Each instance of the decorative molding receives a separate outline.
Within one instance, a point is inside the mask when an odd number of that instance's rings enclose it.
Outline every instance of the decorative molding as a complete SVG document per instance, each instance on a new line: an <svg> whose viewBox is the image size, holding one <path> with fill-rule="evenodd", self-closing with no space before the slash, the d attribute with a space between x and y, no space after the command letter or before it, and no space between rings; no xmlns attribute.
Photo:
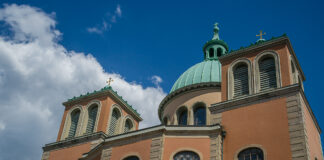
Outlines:
<svg viewBox="0 0 324 160"><path fill-rule="evenodd" d="M108 149L103 149L102 152L101 156L101 160L110 160L112 153L112 148L106 148Z"/></svg>
<svg viewBox="0 0 324 160"><path fill-rule="evenodd" d="M107 86L97 91L95 91L91 93L87 93L86 95L82 95L82 94L78 97L74 97L63 103L64 106L69 106L82 103L83 102L89 101L93 99L97 99L99 97L105 96L109 96L110 98L114 99L124 106L125 106L125 110L131 113L138 121L142 121L143 120L140 116L140 115L132 106L128 104L128 102L123 99L123 97L117 94L117 91L115 91L110 87L112 86Z"/></svg>
<svg viewBox="0 0 324 160"><path fill-rule="evenodd" d="M229 110L235 109L241 107L243 107L249 104L250 103L256 103L257 101L271 99L269 98L274 98L280 96L295 92L300 91L300 86L297 84L293 85L291 85L286 87L269 90L268 90L258 93L251 95L244 96L234 99L226 101L220 102L221 103L212 104L209 108L212 114L219 113Z"/></svg>
<svg viewBox="0 0 324 160"><path fill-rule="evenodd" d="M222 137L220 133L210 136L210 158L208 159L213 160L222 160Z"/></svg>
<svg viewBox="0 0 324 160"><path fill-rule="evenodd" d="M260 51L265 49L270 48L276 45L285 44L287 45L289 51L297 65L297 67L299 71L301 74L302 80L305 81L305 76L298 61L289 39L285 34L279 37L275 38L274 38L264 42L260 43L253 44L246 48L242 47L244 48L234 51L230 52L229 54L225 54L224 56L219 57L219 59L221 63L229 59L235 58L242 57L247 54L254 53L252 52Z"/></svg>
<svg viewBox="0 0 324 160"><path fill-rule="evenodd" d="M82 159L85 159L101 149L101 148L106 147L110 148L111 147L124 145L151 138L151 139L161 137L166 134L168 135L183 136L199 136L206 135L210 136L215 134L219 134L221 130L221 126L217 124L218 125L202 126L170 126L160 125L147 128L118 135L113 136L109 136L105 135L105 140L87 153L86 153L84 158Z"/></svg>
<svg viewBox="0 0 324 160"><path fill-rule="evenodd" d="M50 152L44 152L42 155L41 160L49 160Z"/></svg>
<svg viewBox="0 0 324 160"><path fill-rule="evenodd" d="M52 143L46 144L43 148L43 150L44 152L54 150L68 147L85 143L96 140L102 139L102 141L108 136L103 132L98 132L96 133L95 133L88 135L81 136L70 139L68 139Z"/></svg>
<svg viewBox="0 0 324 160"><path fill-rule="evenodd" d="M299 94L295 93L297 94L287 97L286 105L287 111L288 121L289 137L292 156L292 160L308 160L309 158L309 154L307 138L307 132L305 126L305 117L303 111Z"/></svg>
<svg viewBox="0 0 324 160"><path fill-rule="evenodd" d="M163 145L164 139L162 134L160 137L158 137L152 138L152 140L150 150L150 160L162 160L163 150Z"/></svg>

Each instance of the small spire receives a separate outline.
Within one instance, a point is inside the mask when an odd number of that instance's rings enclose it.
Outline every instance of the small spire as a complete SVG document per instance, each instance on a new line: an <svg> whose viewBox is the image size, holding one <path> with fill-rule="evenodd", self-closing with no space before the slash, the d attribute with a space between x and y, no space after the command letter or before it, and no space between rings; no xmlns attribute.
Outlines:
<svg viewBox="0 0 324 160"><path fill-rule="evenodd" d="M219 33L218 35L219 31L219 29L217 21L214 25L214 35L212 39L213 40L219 40Z"/></svg>

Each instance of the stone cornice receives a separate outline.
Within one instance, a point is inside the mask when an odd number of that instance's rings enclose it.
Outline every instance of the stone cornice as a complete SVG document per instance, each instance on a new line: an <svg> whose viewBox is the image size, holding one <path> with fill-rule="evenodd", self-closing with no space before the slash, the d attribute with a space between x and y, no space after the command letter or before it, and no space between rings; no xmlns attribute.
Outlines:
<svg viewBox="0 0 324 160"><path fill-rule="evenodd" d="M210 112L213 114L219 113L248 105L257 101L264 100L281 96L286 95L292 93L300 93L302 97L306 104L308 110L320 134L321 132L321 128L320 128L317 120L308 102L304 92L300 85L299 84L295 84L290 86L269 90L265 91L255 94L244 96L230 100L217 103L216 104L212 104L209 108Z"/></svg>
<svg viewBox="0 0 324 160"><path fill-rule="evenodd" d="M289 50L292 56L292 57L296 63L296 65L301 75L302 80L305 81L305 76L302 70L298 60L294 51L292 47L291 43L289 39L286 35L283 35L283 36L275 38L262 42L257 43L248 47L233 51L223 56L219 57L219 59L221 63L225 61L233 58L237 58L242 56L246 54L252 53L255 51L263 50L272 46L282 44L287 44Z"/></svg>
<svg viewBox="0 0 324 160"><path fill-rule="evenodd" d="M75 145L76 145L89 142L95 140L101 139L103 140L108 136L103 132L97 132L95 133L94 133L77 137L73 137L73 138L60 141L47 144L43 147L43 150L44 152L54 150L63 148L68 147Z"/></svg>
<svg viewBox="0 0 324 160"><path fill-rule="evenodd" d="M97 151L101 151L100 150L105 144L113 145L114 142L119 142L124 139L127 139L128 141L133 138L140 136L142 138L149 137L150 135L154 135L154 133L169 134L167 135L180 133L182 135L186 135L185 133L189 134L192 136L210 135L218 131L221 131L222 127L218 124L214 125L202 126L170 126L160 125L147 128L139 130L113 136L105 138L105 140L98 145L87 153L83 154L83 157L78 160L88 159L86 158Z"/></svg>
<svg viewBox="0 0 324 160"><path fill-rule="evenodd" d="M109 86L107 86L98 91L95 91L91 93L87 93L86 95L80 95L79 97L75 97L63 103L64 106L70 106L74 105L87 101L100 97L104 96L108 96L112 98L124 106L125 106L126 110L130 112L134 117L136 120L140 121L144 120L140 117L140 114L120 96L118 95L116 91L115 91Z"/></svg>
<svg viewBox="0 0 324 160"><path fill-rule="evenodd" d="M193 91L209 89L218 88L220 89L221 85L221 83L219 82L205 82L207 83L202 83L194 84L180 88L172 92L165 97L161 102L158 109L158 113L160 121L162 120L162 117L165 105L176 97L189 92L193 92Z"/></svg>
<svg viewBox="0 0 324 160"><path fill-rule="evenodd" d="M255 94L254 94L243 96L214 104L213 103L209 109L212 114L220 113L225 111L230 110L244 106L248 105L249 103L253 103L257 101L271 98L294 92L296 92L300 90L300 88L299 84L295 84L297 85L292 85L285 87L273 89L271 89Z"/></svg>

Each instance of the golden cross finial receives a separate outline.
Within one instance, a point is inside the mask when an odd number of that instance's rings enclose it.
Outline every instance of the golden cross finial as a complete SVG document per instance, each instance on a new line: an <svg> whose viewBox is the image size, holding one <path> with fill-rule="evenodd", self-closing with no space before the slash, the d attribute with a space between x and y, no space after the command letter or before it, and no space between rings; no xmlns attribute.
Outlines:
<svg viewBox="0 0 324 160"><path fill-rule="evenodd" d="M262 30L260 30L260 34L255 36L259 36L261 38L258 40L265 40L261 37L264 35L266 35L265 31L263 34Z"/></svg>
<svg viewBox="0 0 324 160"><path fill-rule="evenodd" d="M109 87L111 84L112 81L113 83L113 79L110 77L106 82L108 85Z"/></svg>

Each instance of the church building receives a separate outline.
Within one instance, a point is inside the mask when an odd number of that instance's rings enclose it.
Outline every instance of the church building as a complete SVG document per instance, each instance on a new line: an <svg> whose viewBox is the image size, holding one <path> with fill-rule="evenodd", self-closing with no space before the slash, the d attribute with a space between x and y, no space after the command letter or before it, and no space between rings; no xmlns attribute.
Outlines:
<svg viewBox="0 0 324 160"><path fill-rule="evenodd" d="M305 95L303 84L305 77L288 37L285 35L267 40L262 39L262 32L259 40L250 46L231 51L226 43L219 38L219 27L215 24L213 38L203 46L202 62L194 65L184 72L175 82L169 94L162 100L156 113L162 124L139 130L139 124L142 120L141 115L109 85L97 91L73 98L63 103L65 109L56 142L46 144L43 148L42 160L323 160L323 155L320 136L321 130Z"/></svg>

